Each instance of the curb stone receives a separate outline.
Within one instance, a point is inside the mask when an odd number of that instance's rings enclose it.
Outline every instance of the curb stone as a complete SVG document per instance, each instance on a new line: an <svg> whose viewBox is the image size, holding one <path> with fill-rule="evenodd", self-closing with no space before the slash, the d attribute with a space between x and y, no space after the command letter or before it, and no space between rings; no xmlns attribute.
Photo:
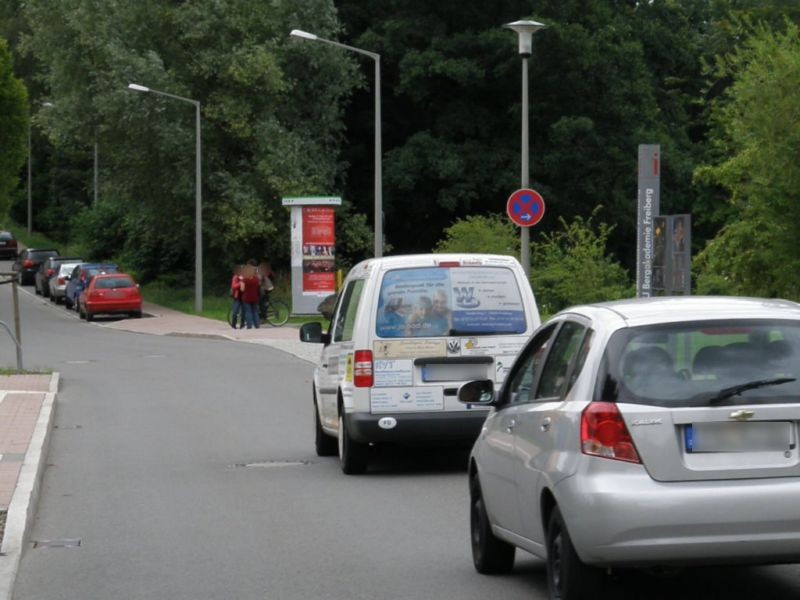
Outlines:
<svg viewBox="0 0 800 600"><path fill-rule="evenodd" d="M12 600L14 585L22 554L30 532L30 525L33 519L39 496L46 455L54 420L55 402L61 374L54 372L51 376L49 390L45 395L36 425L20 471L18 481L7 512L5 531L0 550L0 600Z"/></svg>

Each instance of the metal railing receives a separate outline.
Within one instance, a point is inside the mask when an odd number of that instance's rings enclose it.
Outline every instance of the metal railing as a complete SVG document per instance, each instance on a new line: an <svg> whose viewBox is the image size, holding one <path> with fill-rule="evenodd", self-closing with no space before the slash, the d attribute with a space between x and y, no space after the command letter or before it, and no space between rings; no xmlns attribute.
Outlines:
<svg viewBox="0 0 800 600"><path fill-rule="evenodd" d="M12 284L12 290L15 334L4 321L0 320L0 324L10 336L16 347L17 372L23 372L22 350L18 291L17 286L17 275L14 273L9 273L0 273L0 277L11 277L8 279L0 280L0 285L5 284Z"/></svg>

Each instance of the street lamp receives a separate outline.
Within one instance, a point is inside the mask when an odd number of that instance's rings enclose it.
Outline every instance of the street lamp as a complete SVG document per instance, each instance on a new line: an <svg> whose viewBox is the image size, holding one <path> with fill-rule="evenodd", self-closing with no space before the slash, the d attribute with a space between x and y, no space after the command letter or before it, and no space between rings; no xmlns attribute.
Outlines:
<svg viewBox="0 0 800 600"><path fill-rule="evenodd" d="M196 109L196 189L195 220L196 224L195 233L195 312L201 313L203 308L202 256L202 211L201 172L201 149L200 102L195 100L156 90L134 83L130 83L128 88L135 91L154 94L164 96L193 104Z"/></svg>
<svg viewBox="0 0 800 600"><path fill-rule="evenodd" d="M29 120L28 135L28 148L27 183L27 235L32 236L32 141L31 136L32 124L32 114ZM44 107L50 107L54 106L51 102L45 102L41 104Z"/></svg>
<svg viewBox="0 0 800 600"><path fill-rule="evenodd" d="M533 21L519 20L502 26L518 33L519 53L522 59L522 149L521 172L521 188L529 188L529 111L528 88L528 61L532 52L532 35L541 29L545 28L544 24ZM528 227L521 227L521 261L526 277L530 278L530 232Z"/></svg>
<svg viewBox="0 0 800 600"><path fill-rule="evenodd" d="M383 256L383 222L382 199L381 122L380 67L380 55L375 53L323 38L305 31L295 29L289 34L296 38L324 43L358 53L367 56L375 61L375 89L374 164L374 254L376 258Z"/></svg>

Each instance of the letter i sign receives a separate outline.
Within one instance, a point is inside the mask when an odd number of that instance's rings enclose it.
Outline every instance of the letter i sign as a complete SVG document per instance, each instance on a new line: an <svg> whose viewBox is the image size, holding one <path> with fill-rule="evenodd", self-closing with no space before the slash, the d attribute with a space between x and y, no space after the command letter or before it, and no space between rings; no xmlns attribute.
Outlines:
<svg viewBox="0 0 800 600"><path fill-rule="evenodd" d="M531 189L522 188L516 191L508 198L507 205L507 213L512 222L521 227L530 227L540 222L544 215L545 209L545 204L541 195L537 192Z"/></svg>

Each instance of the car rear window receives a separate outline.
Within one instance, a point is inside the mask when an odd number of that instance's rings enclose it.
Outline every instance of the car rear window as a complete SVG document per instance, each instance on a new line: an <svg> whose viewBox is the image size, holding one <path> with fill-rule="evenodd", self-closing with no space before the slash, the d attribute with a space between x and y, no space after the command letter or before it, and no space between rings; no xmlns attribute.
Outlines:
<svg viewBox="0 0 800 600"><path fill-rule="evenodd" d="M9 241L14 239L13 235L11 233L7 232L0 232L0 240L5 241Z"/></svg>
<svg viewBox="0 0 800 600"><path fill-rule="evenodd" d="M34 260L38 260L43 261L50 257L54 256L58 256L58 250L35 250L30 252L28 258Z"/></svg>
<svg viewBox="0 0 800 600"><path fill-rule="evenodd" d="M523 334L527 327L522 297L513 270L503 267L459 267L428 267L390 270L383 276L378 301L377 336L385 338L424 337L441 337L451 335Z"/></svg>
<svg viewBox="0 0 800 600"><path fill-rule="evenodd" d="M97 280L95 284L95 288L102 289L117 289L134 287L135 285L129 277L116 277L112 278L102 278Z"/></svg>
<svg viewBox="0 0 800 600"><path fill-rule="evenodd" d="M628 328L617 331L611 338L606 349L598 379L595 400L666 406L696 406L762 403L800 403L800 326L797 321L728 321L722 322L695 322Z"/></svg>

